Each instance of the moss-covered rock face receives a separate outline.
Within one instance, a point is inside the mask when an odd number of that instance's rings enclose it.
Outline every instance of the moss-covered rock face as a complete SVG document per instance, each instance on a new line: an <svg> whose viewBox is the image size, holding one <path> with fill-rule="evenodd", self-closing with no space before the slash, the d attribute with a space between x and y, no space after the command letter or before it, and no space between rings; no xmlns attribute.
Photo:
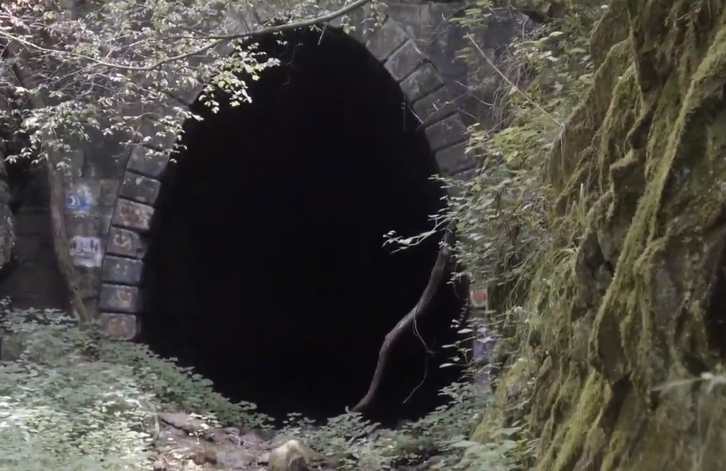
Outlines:
<svg viewBox="0 0 726 471"><path fill-rule="evenodd" d="M718 372L726 347L726 122L726 0L614 0L592 39L592 53L599 66L591 91L572 116L550 159L552 184L560 195L556 207L559 217L566 221L577 206L588 210L576 257L553 257L548 273L567 273L557 290L531 292L537 309L546 320L538 336L541 342L531 356L537 364L509 371L504 385L535 377L530 422L541 436L539 469L549 471L593 470L686 471L721 471L726 465L726 399L721 387L710 389L708 382L699 381L662 390L659 386L681 380L699 378L703 372Z"/></svg>

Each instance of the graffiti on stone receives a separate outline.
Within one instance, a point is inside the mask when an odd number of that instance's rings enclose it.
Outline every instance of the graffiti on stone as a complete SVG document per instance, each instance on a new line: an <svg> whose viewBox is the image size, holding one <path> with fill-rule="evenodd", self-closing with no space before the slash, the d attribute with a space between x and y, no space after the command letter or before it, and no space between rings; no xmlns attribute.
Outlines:
<svg viewBox="0 0 726 471"><path fill-rule="evenodd" d="M123 290L119 290L117 293L117 298L119 305L130 309L134 304L135 300L134 293L127 291Z"/></svg>
<svg viewBox="0 0 726 471"><path fill-rule="evenodd" d="M79 184L73 186L66 194L66 199L65 204L67 212L74 214L82 215L90 213L92 207L96 205L96 199L88 185L84 184Z"/></svg>
<svg viewBox="0 0 726 471"><path fill-rule="evenodd" d="M107 333L114 337L124 339L132 339L136 334L137 327L136 322L136 318L134 315L120 314L102 314L102 322Z"/></svg>
<svg viewBox="0 0 726 471"><path fill-rule="evenodd" d="M101 290L99 300L99 306L102 310L107 312L128 313L136 313L139 300L139 289L135 287L129 286L110 284L104 284Z"/></svg>
<svg viewBox="0 0 726 471"><path fill-rule="evenodd" d="M123 227L144 231L149 230L151 218L153 214L153 207L125 200L119 199L114 219L114 224Z"/></svg>
<svg viewBox="0 0 726 471"><path fill-rule="evenodd" d="M129 233L125 232L117 231L112 238L112 242L119 250L128 251L133 249L133 241L132 237Z"/></svg>
<svg viewBox="0 0 726 471"><path fill-rule="evenodd" d="M92 268L93 267L100 267L102 262L102 258L101 242L100 238L96 237L75 236L70 239L70 253L74 263L74 265Z"/></svg>
<svg viewBox="0 0 726 471"><path fill-rule="evenodd" d="M481 309L488 309L488 293L486 288L479 288L470 290L470 298L471 304L474 308Z"/></svg>

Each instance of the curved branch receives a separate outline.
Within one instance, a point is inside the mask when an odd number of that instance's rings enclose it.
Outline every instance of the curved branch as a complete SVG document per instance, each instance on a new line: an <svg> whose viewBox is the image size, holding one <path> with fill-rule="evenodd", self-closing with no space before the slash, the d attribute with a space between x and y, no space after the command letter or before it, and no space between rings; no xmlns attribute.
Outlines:
<svg viewBox="0 0 726 471"><path fill-rule="evenodd" d="M212 42L196 50L157 61L148 66L127 66L94 58L83 54L43 47L13 35L0 31L0 36L10 41L16 41L24 46L41 52L65 55L90 61L98 65L121 70L140 72L149 72L159 68L166 64L190 58L206 52L232 40L250 38L306 27L314 26L334 20L373 1L374 0L358 0L329 14L308 20L281 25L277 25L250 32L224 35L211 35L199 39L210 39Z"/></svg>
<svg viewBox="0 0 726 471"><path fill-rule="evenodd" d="M388 366L389 352L400 338L405 330L412 327L415 321L419 318L428 310L433 299L448 272L446 268L451 257L451 249L455 232L455 222L453 221L447 226L439 252L427 285L417 303L396 325L386 336L380 350L377 366L372 380L366 395L352 408L350 412L364 412L377 397L383 378Z"/></svg>

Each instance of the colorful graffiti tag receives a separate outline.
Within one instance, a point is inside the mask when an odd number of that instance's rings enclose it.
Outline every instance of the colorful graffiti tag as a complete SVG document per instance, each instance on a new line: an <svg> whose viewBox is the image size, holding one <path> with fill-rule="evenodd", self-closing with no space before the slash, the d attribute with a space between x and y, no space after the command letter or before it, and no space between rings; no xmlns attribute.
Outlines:
<svg viewBox="0 0 726 471"><path fill-rule="evenodd" d="M75 214L88 214L96 203L94 196L88 186L84 185L77 185L74 189L67 192L65 205L68 212Z"/></svg>
<svg viewBox="0 0 726 471"><path fill-rule="evenodd" d="M488 309L488 293L486 288L479 288L470 290L470 298L471 304L474 308L481 309Z"/></svg>

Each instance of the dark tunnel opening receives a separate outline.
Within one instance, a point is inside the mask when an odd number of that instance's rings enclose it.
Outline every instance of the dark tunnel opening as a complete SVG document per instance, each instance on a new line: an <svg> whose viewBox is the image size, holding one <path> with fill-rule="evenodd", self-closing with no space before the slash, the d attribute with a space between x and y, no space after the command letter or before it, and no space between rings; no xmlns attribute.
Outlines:
<svg viewBox="0 0 726 471"><path fill-rule="evenodd" d="M439 249L437 236L414 248L395 252L390 245L383 246L384 234L392 230L409 237L433 228L430 216L445 206L443 188L430 177L439 171L424 132L396 82L365 46L340 30L329 27L323 32L308 30L286 33L284 45L271 36L257 40L261 51L282 61L248 86L253 102L235 108L224 104L216 115L198 100L192 109L206 119L187 121L177 162L168 168L158 202L144 276L145 309L141 340L162 356L174 356L214 382L215 388L230 399L256 403L261 411L278 418L295 411L317 420L338 415L364 396L373 375L384 336L415 305L427 283ZM420 417L444 402L437 391L461 377L461 370L439 367L453 352L441 347L458 340L451 321L462 316L465 299L460 287L447 282L441 286L429 314L395 348L391 366L375 403L366 416L387 423Z"/></svg>

